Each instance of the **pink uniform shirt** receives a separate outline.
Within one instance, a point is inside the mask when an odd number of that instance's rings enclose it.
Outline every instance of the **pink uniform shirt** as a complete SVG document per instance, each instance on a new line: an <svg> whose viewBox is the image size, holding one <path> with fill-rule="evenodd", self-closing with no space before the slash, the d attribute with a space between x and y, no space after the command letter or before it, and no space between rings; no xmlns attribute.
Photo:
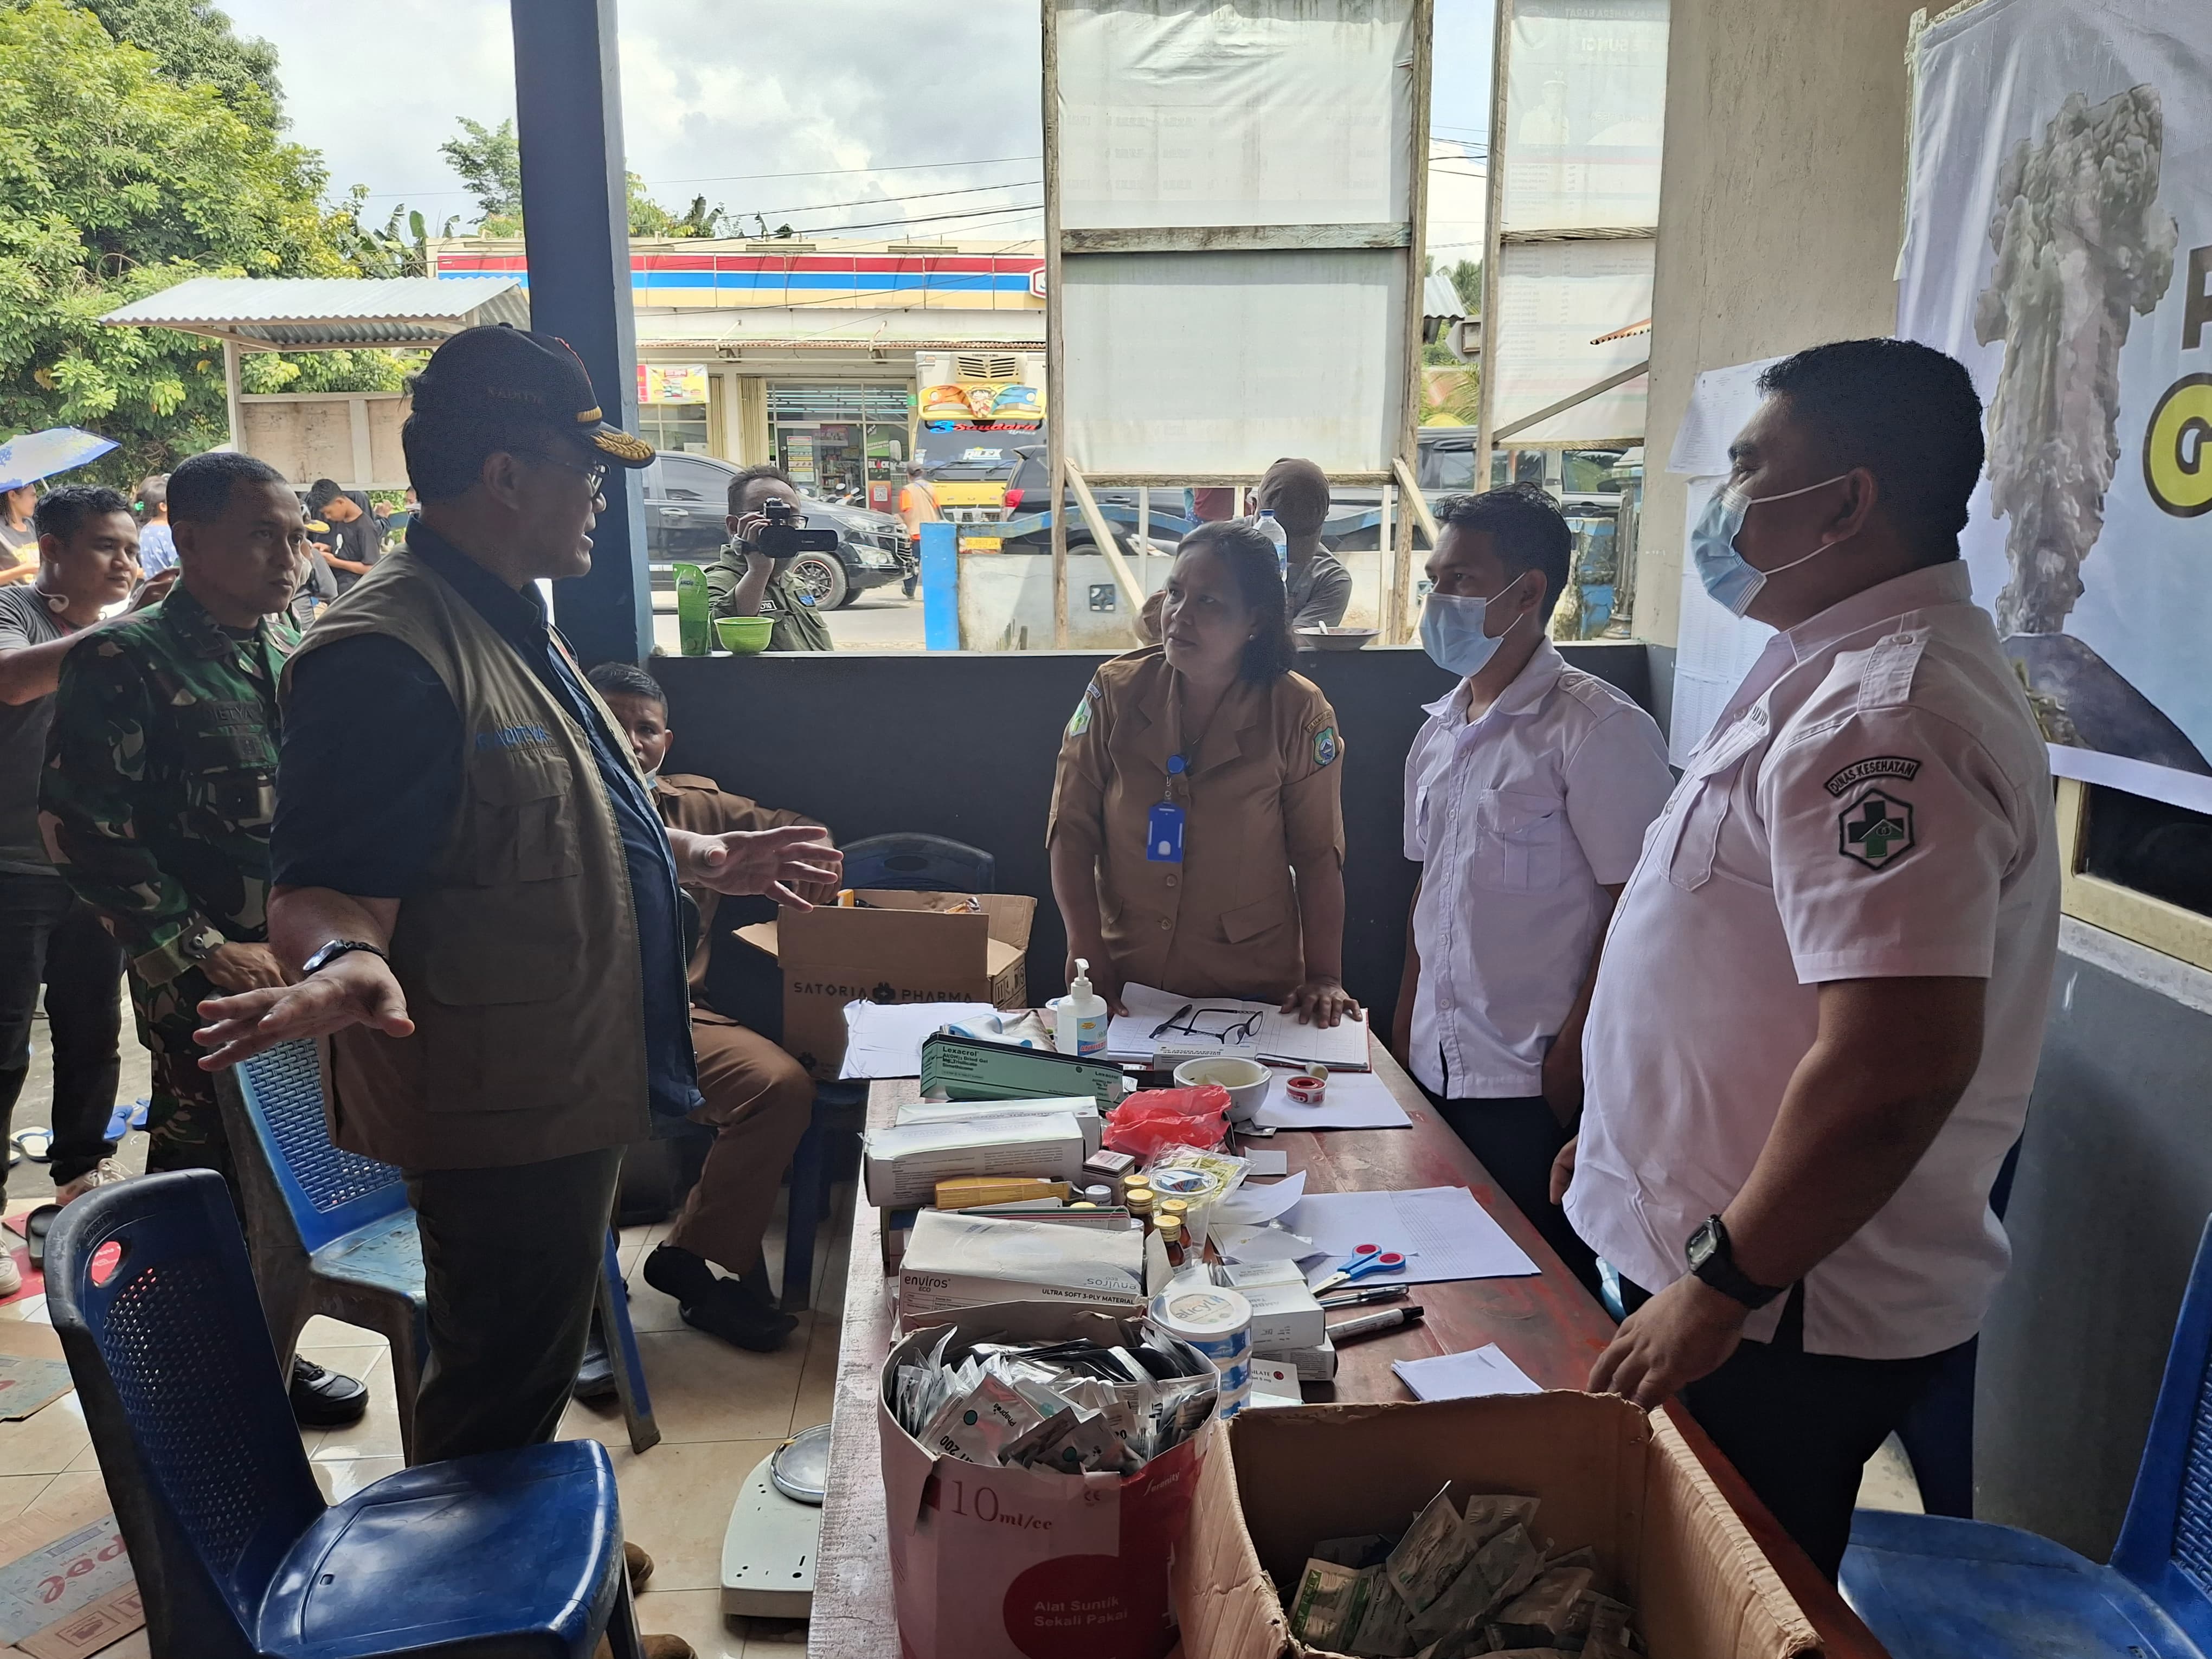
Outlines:
<svg viewBox="0 0 2212 1659"><path fill-rule="evenodd" d="M2010 1252L1987 1198L2004 1155L2020 1134L2036 1068L2056 957L2059 862L2044 741L1961 562L1919 569L1855 595L1772 640L1698 749L1650 835L1611 927L1585 1035L1586 1106L1567 1214L1578 1233L1632 1282L1656 1291L1685 1273L1685 1242L1745 1183L1774 1123L1785 1088L1815 1034L1820 983L1877 977L1964 976L1987 981L1981 1065L1936 1140L1888 1204L1806 1277L1804 1333L1807 1351L1873 1358L1914 1358L1960 1343L1978 1330ZM1745 1334L1771 1338L1783 1303L1753 1314Z"/></svg>

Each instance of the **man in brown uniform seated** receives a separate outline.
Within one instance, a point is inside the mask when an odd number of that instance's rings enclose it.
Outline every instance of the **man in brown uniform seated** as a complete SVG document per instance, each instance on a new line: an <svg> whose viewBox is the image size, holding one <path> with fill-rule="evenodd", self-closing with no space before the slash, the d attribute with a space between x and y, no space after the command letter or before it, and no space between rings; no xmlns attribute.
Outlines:
<svg viewBox="0 0 2212 1659"><path fill-rule="evenodd" d="M704 987L718 893L686 884L702 915L701 936L690 963L691 1022L698 1085L706 1103L693 1118L717 1131L713 1148L667 1238L645 1261L647 1283L678 1299L684 1322L742 1347L763 1352L779 1347L797 1321L779 1310L759 1286L763 1236L794 1148L809 1122L815 1088L805 1069L775 1044L707 1005ZM723 793L712 778L659 771L672 743L665 692L653 678L631 665L608 662L586 676L625 731L664 823L705 834L777 829L815 822L795 812L763 808L747 798ZM809 900L825 901L831 892L808 892ZM720 1265L731 1277L717 1278L708 1263Z"/></svg>

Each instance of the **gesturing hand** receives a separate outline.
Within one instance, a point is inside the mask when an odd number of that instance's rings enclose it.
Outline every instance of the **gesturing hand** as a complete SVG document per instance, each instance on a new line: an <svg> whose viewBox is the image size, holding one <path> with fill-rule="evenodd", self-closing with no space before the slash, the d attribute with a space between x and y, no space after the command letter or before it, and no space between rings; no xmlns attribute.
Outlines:
<svg viewBox="0 0 2212 1659"><path fill-rule="evenodd" d="M411 1036L415 1026L407 1013L404 991L386 962L370 952L355 951L296 984L201 1001L198 1012L209 1024L195 1031L195 1040L205 1052L198 1063L204 1070L218 1071L288 1041L319 1036L356 1025L366 1025L395 1039Z"/></svg>
<svg viewBox="0 0 2212 1659"><path fill-rule="evenodd" d="M717 835L671 836L682 880L702 884L726 896L769 896L780 904L800 909L815 908L810 895L833 896L842 869L842 855L822 827L809 825L793 825L763 831L732 831Z"/></svg>
<svg viewBox="0 0 2212 1659"><path fill-rule="evenodd" d="M1336 1026L1345 1017L1358 1015L1360 1006L1336 978L1316 975L1307 979L1285 997L1279 1012L1297 1014L1302 1022L1326 1028Z"/></svg>

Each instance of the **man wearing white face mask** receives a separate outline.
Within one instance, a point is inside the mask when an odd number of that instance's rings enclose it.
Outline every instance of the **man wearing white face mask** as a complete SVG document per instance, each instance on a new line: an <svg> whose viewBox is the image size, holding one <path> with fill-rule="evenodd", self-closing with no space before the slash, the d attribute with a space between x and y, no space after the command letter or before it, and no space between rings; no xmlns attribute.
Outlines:
<svg viewBox="0 0 2212 1659"><path fill-rule="evenodd" d="M1960 364L1913 342L1862 339L1802 351L1761 377L1766 399L1730 448L1735 471L1692 538L1698 571L1717 602L1779 629L1690 761L1621 897L1587 1018L1584 1115L1556 1176L1576 1230L1620 1273L1629 1316L1594 1369L1589 1385L1653 1407L1677 1392L1780 1522L1832 1578L1842 1558L1862 1468L1954 1349L1976 1334L2009 1255L1988 1194L2025 1118L2055 962L2059 873L2045 746L1956 550L1983 458L1980 404Z"/></svg>
<svg viewBox="0 0 2212 1659"><path fill-rule="evenodd" d="M1664 742L1649 714L1611 684L1567 665L1544 631L1567 580L1572 534L1558 506L1538 487L1519 486L1442 501L1420 634L1428 655L1461 680L1433 705L1407 757L1405 855L1424 865L1411 921L1395 1033L1398 1052L1453 1128L1572 1269L1595 1290L1595 1261L1547 1190L1552 1162L1571 1131L1545 1095L1556 1092L1571 1112L1578 1097L1574 1047L1553 1042L1582 1006L1607 916L1672 784Z"/></svg>

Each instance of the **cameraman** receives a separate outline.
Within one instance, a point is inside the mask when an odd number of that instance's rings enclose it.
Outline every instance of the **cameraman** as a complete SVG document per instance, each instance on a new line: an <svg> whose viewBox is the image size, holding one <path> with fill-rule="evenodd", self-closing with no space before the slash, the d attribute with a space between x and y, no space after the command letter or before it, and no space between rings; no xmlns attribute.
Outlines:
<svg viewBox="0 0 2212 1659"><path fill-rule="evenodd" d="M787 503L798 520L804 522L803 503L790 477L781 469L766 464L746 468L729 485L726 526L732 538L706 571L714 618L763 616L774 619L769 647L771 652L834 650L830 632L811 599L788 574L788 559L773 559L756 548L761 532L770 524L765 508L771 501Z"/></svg>

